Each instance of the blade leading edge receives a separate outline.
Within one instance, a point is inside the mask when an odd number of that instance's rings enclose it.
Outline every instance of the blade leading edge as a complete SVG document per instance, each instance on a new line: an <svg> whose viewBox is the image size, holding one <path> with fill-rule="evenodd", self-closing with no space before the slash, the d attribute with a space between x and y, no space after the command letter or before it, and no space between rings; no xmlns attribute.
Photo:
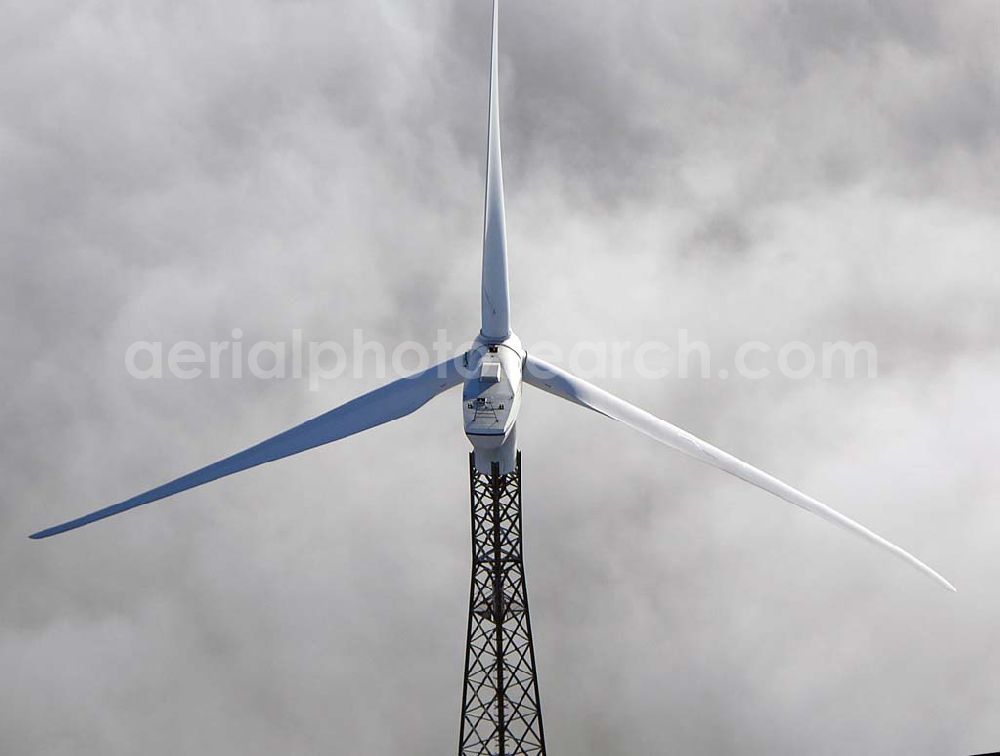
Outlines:
<svg viewBox="0 0 1000 756"><path fill-rule="evenodd" d="M293 455L321 445L330 443L410 414L439 394L463 381L459 365L463 357L459 356L415 375L400 379L370 392L247 449L129 499L67 522L31 534L31 539L41 539L56 535L262 464Z"/></svg>
<svg viewBox="0 0 1000 756"><path fill-rule="evenodd" d="M837 526L883 548L917 569L951 591L956 590L946 579L905 550L888 541L865 527L783 482L673 425L557 367L529 355L525 363L524 382L625 424L693 458L724 471L820 517Z"/></svg>

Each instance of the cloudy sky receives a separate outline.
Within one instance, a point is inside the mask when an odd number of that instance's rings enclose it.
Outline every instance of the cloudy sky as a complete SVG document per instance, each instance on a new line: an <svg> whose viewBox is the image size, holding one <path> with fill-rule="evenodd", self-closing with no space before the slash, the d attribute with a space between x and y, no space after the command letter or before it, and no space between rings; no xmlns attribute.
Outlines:
<svg viewBox="0 0 1000 756"><path fill-rule="evenodd" d="M811 493L916 553L959 587L950 595L901 563L797 509L546 394L526 393L519 434L524 456L526 556L549 750L563 754L965 754L1000 749L1000 550L1000 409L1000 71L996 53L1000 6L991 0L736 0L616 3L505 0L502 11L501 76L514 327L529 346L546 339L568 350L580 339L673 343L682 328L724 360L743 342L871 341L878 349L878 378L646 379L628 370L603 385ZM332 407L378 383L367 371L310 389L304 380L134 380L123 357L135 340L192 341L287 339L292 330L349 344L354 328L387 345L476 334L490 13L488 0L43 2L0 4L0 309L3 334L0 548L0 752L21 755L439 754L455 752L469 572L466 453L457 394L447 394L408 419L47 542L29 542L28 532L126 497Z"/></svg>

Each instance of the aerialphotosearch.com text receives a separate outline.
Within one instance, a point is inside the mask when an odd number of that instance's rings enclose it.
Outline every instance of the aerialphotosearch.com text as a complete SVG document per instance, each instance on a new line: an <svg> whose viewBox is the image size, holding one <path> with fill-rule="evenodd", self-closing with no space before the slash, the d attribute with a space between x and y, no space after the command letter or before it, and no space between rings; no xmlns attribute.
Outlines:
<svg viewBox="0 0 1000 756"><path fill-rule="evenodd" d="M287 340L245 340L243 330L235 328L227 339L201 343L193 341L135 341L127 347L123 361L130 376L142 380L170 378L183 380L210 379L306 380L310 390L318 391L324 383L346 377L396 378L423 371L471 348L471 341L451 340L443 329L429 346L412 340L389 345L366 338L363 329L354 329L350 342L306 339L301 329L292 330ZM762 380L778 376L789 380L877 378L877 349L871 342L827 341L813 344L795 340L780 344L751 340L727 348L724 356L707 342L693 337L686 329L679 329L672 341L579 341L567 347L549 341L525 344L528 353L591 380L614 379L630 376L652 379L725 379Z"/></svg>

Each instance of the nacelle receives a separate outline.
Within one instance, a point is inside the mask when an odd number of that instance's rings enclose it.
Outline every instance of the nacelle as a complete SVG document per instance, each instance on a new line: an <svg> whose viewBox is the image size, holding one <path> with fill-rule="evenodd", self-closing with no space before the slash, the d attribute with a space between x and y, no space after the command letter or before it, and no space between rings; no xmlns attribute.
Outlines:
<svg viewBox="0 0 1000 756"><path fill-rule="evenodd" d="M522 372L525 354L519 339L513 334L501 342L490 342L479 336L466 356L466 376L463 392L463 413L466 434L475 449L475 466L481 472L490 473L494 462L498 463L500 475L514 471L516 460L516 421L521 401Z"/></svg>

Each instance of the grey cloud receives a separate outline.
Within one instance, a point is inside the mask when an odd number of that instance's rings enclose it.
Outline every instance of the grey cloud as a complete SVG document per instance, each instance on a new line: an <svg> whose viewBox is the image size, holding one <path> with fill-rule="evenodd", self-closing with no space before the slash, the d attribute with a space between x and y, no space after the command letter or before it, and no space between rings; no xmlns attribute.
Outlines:
<svg viewBox="0 0 1000 756"><path fill-rule="evenodd" d="M783 477L901 543L954 580L961 592L953 598L818 521L595 417L531 392L524 413L526 553L550 748L573 754L699 753L969 753L996 750L996 507L998 278L995 10L980 3L509 3L502 10L503 107L515 328L532 340L668 339L682 327L724 356L745 340L873 340L882 374L874 381L644 381L630 373L607 387ZM476 332L489 3L284 3L37 4L5 8L0 76L0 310L3 326L0 572L0 751L16 754L250 753L439 754L455 747L468 573L466 451L455 396L438 399L412 418L47 543L28 542L26 533L154 484L348 399L376 381L345 378L313 394L297 381L132 381L123 370L124 347L138 339L276 338L300 327L311 337L347 340L356 326L386 343Z"/></svg>

